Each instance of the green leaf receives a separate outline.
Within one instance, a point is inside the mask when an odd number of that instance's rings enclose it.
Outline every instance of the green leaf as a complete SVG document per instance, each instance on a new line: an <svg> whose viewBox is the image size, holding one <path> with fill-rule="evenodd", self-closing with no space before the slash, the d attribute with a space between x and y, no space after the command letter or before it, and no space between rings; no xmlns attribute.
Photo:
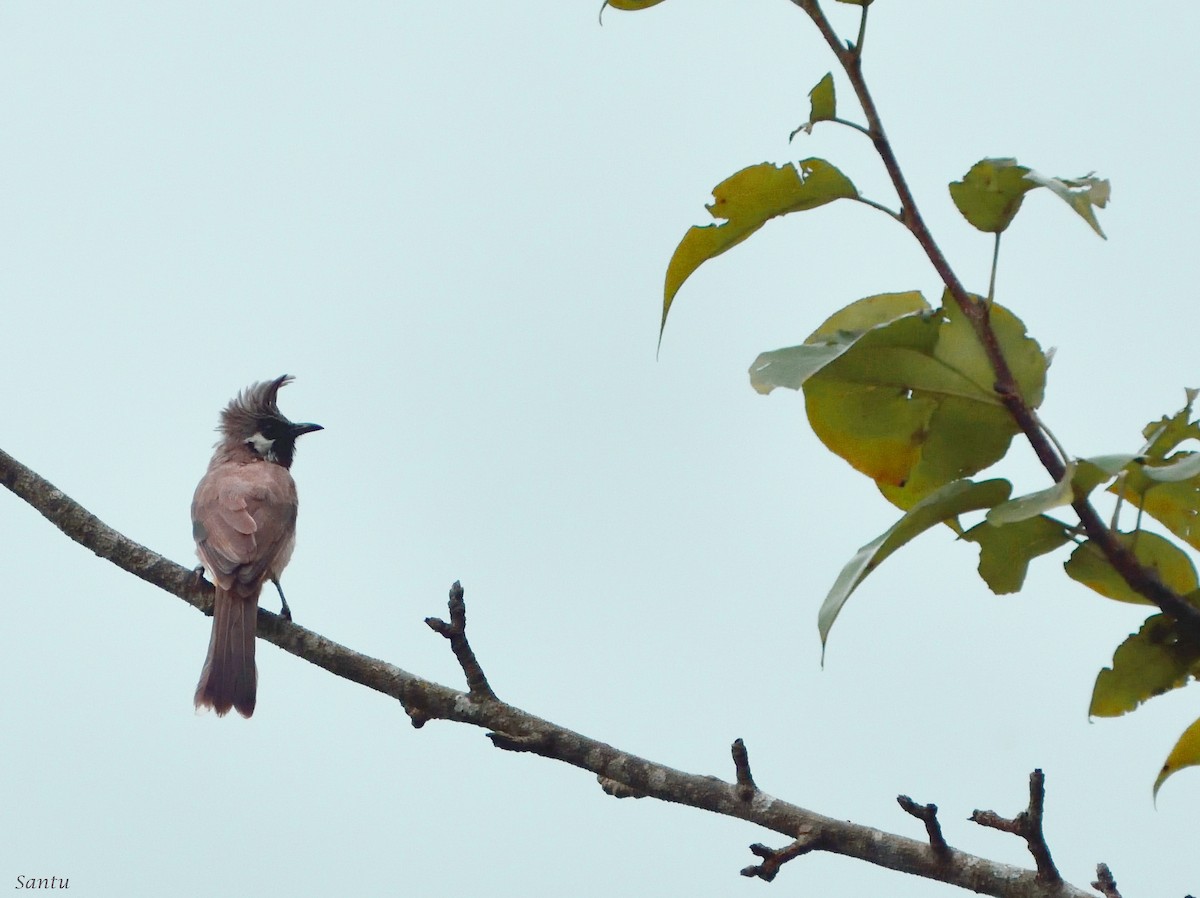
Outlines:
<svg viewBox="0 0 1200 898"><path fill-rule="evenodd" d="M809 421L815 433L829 449L875 481L887 499L906 509L943 485L978 472L1003 456L1018 429L992 389L993 375L969 323L953 303L938 312L922 312L926 304L919 294L885 294L852 304L830 318L805 342L809 349L795 348L760 355L751 370L752 383L763 393L776 386L803 386ZM1002 307L993 305L991 312L996 334L1027 400L1036 407L1044 391L1045 359L1035 341L1028 338L1020 321Z"/></svg>
<svg viewBox="0 0 1200 898"><path fill-rule="evenodd" d="M810 158L800 162L798 167L789 162L781 167L766 163L745 168L719 184L713 190L714 201L706 207L715 219L724 219L723 223L690 228L675 250L666 273L660 338L674 297L687 278L704 262L719 255L747 238L772 218L793 212L809 210L841 198L853 198L859 195L850 180L835 167L820 159Z"/></svg>
<svg viewBox="0 0 1200 898"><path fill-rule="evenodd" d="M907 291L903 292L879 294L854 301L828 317L806 340L806 344L815 344L835 338L844 333L859 334L910 314L931 312L931 307L920 291Z"/></svg>
<svg viewBox="0 0 1200 898"><path fill-rule="evenodd" d="M1153 793L1155 799L1160 788L1167 778L1182 769L1200 764L1200 719L1185 730L1171 751L1154 784Z"/></svg>
<svg viewBox="0 0 1200 898"><path fill-rule="evenodd" d="M759 393L765 395L780 387L799 390L805 381L852 347L862 334L847 333L844 338L836 338L827 343L813 346L803 345L761 353L749 369L752 387Z"/></svg>
<svg viewBox="0 0 1200 898"><path fill-rule="evenodd" d="M1149 459L1158 461L1163 459L1184 441L1190 439L1200 439L1200 424L1191 420L1192 407L1199 391L1191 389L1185 389L1186 402L1184 407L1170 417L1164 416L1157 421L1150 423L1141 431L1148 442L1142 454Z"/></svg>
<svg viewBox="0 0 1200 898"><path fill-rule="evenodd" d="M1109 181L1088 176L1077 179L1063 179L1044 176L1037 172L1030 170L1025 176L1036 185L1046 187L1062 199L1088 223L1099 236L1106 239L1094 213L1094 208L1104 208L1111 196L1111 186Z"/></svg>
<svg viewBox="0 0 1200 898"><path fill-rule="evenodd" d="M1007 498L1012 488L1008 481L998 479L978 483L968 480L960 480L950 483L919 501L882 535L861 548L841 572L823 603L818 616L818 624L823 650L832 626L845 603L860 583L892 553L928 529L966 512L991 507Z"/></svg>
<svg viewBox="0 0 1200 898"><path fill-rule="evenodd" d="M1189 451L1174 451L1185 441L1200 440L1200 423L1191 420L1192 408L1198 391L1188 389L1186 405L1173 415L1148 424L1142 431L1147 440L1142 454L1124 468L1123 476L1108 490L1149 514L1194 548L1200 549L1200 474L1190 474L1197 464L1197 453Z"/></svg>
<svg viewBox="0 0 1200 898"><path fill-rule="evenodd" d="M756 391L764 395L779 387L799 390L808 379L851 348L868 331L881 327L901 317L930 310L928 304L918 290L904 293L881 294L858 300L829 318L803 345L761 353L749 369L751 384Z"/></svg>
<svg viewBox="0 0 1200 898"><path fill-rule="evenodd" d="M1187 594L1197 589L1198 585L1196 570L1189 556L1182 550L1165 538L1153 533L1143 531L1135 533L1121 533L1116 536L1126 547L1132 548L1134 555L1140 564L1153 570L1164 584L1179 594ZM1154 604L1130 587L1092 541L1088 540L1076 549L1063 567L1069 576L1107 598L1137 604Z"/></svg>
<svg viewBox="0 0 1200 898"><path fill-rule="evenodd" d="M1180 629L1172 618L1159 614L1148 618L1138 632L1129 636L1114 652L1112 667L1102 669L1096 679L1088 716L1113 717L1128 713L1150 698L1186 685L1191 678L1200 674L1200 641Z"/></svg>
<svg viewBox="0 0 1200 898"><path fill-rule="evenodd" d="M1118 474L1138 456L1130 454L1111 454L1076 460L1076 472L1072 482L1077 497L1084 498L1098 486L1110 480Z"/></svg>
<svg viewBox="0 0 1200 898"><path fill-rule="evenodd" d="M1106 207L1111 193L1110 181L1089 176L1077 179L1066 179L1044 176L1010 158L992 158L979 161L960 180L949 185L951 196L960 213L977 229L990 233L1000 233L1006 230L1021 207L1026 193L1037 187L1045 187L1069 204L1101 237L1105 237L1093 210Z"/></svg>
<svg viewBox="0 0 1200 898"><path fill-rule="evenodd" d="M943 398L929 420L927 432L922 435L920 457L902 484L879 483L881 493L902 509L946 482L976 473L1003 457L1018 430L1007 411L1000 406L993 390L994 374L970 323L947 292L943 297L943 320L939 325L933 357L974 384L977 389L975 401L958 394ZM993 304L989 313L994 332L1022 392L1031 407L1037 407L1043 399L1046 368L1045 356L1036 342L1027 336L1022 322L1002 306Z"/></svg>
<svg viewBox="0 0 1200 898"><path fill-rule="evenodd" d="M832 73L827 73L813 88L808 95L810 99L810 116L808 122L801 126L791 133L789 139L794 138L795 134L801 131L810 134L815 123L834 119L836 115L836 96Z"/></svg>
<svg viewBox="0 0 1200 898"><path fill-rule="evenodd" d="M836 96L832 73L827 73L809 93L810 103L810 125L819 121L831 120L836 117Z"/></svg>
<svg viewBox="0 0 1200 898"><path fill-rule="evenodd" d="M988 317L995 337L1022 394L1030 408L1037 408L1043 402L1047 364L1045 355L1038 343L1027 335L1023 322L1005 307L992 303ZM978 385L981 391L993 394L995 374L974 329L948 291L944 291L942 299L947 322L938 340L935 356L962 373ZM982 297L972 296L975 301L983 302Z"/></svg>
<svg viewBox="0 0 1200 898"><path fill-rule="evenodd" d="M1026 192L1038 186L1025 178L1030 170L1010 158L983 159L974 165L960 181L949 184L950 194L956 206L969 223L983 232L1000 233L1007 228L1020 208Z"/></svg>
<svg viewBox="0 0 1200 898"><path fill-rule="evenodd" d="M988 523L996 526L1014 523L1035 517L1054 508L1069 505L1074 499L1073 483L1076 467L1075 461L1067 465L1062 479L1046 489L1012 499L990 510L986 517Z"/></svg>
<svg viewBox="0 0 1200 898"><path fill-rule="evenodd" d="M1038 516L998 526L985 521L968 530L962 538L980 546L979 575L995 594L1017 593L1021 588L1031 559L1053 551L1070 540L1063 524L1042 516Z"/></svg>
<svg viewBox="0 0 1200 898"><path fill-rule="evenodd" d="M864 380L864 370L876 359L875 368L881 381L889 380L892 373L876 361L879 351L894 347L917 349L931 356L937 325L923 316L909 315L868 332L852 348L853 353L865 356L846 377L842 377L845 356L840 357L803 384L806 410L811 425L818 438L831 450L878 483L903 484L919 459L929 421L938 406L937 399L909 391L905 386L892 384L887 387Z"/></svg>

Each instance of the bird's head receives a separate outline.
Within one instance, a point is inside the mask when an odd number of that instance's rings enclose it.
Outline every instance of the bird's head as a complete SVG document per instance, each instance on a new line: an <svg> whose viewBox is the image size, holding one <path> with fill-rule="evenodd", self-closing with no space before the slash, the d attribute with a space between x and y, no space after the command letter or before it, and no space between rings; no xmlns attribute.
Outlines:
<svg viewBox="0 0 1200 898"><path fill-rule="evenodd" d="M289 469L294 459L296 439L303 434L324 429L321 425L310 423L294 423L282 415L277 404L278 389L294 380L291 376L283 375L271 381L255 383L241 391L222 412L219 429L226 445L246 445L256 456Z"/></svg>

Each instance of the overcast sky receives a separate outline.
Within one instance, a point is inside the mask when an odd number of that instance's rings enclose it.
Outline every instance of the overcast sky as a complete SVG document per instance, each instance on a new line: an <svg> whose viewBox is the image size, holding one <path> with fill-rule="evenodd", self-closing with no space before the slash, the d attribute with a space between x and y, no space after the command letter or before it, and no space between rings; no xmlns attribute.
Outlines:
<svg viewBox="0 0 1200 898"><path fill-rule="evenodd" d="M421 619L443 613L450 582L464 582L474 646L499 696L531 712L677 768L730 778L729 742L744 737L763 789L822 813L920 837L895 795L939 803L952 845L1028 867L1020 841L965 822L973 808L1020 811L1034 766L1047 772L1049 842L1066 879L1083 886L1106 860L1128 898L1200 890L1194 828L1200 772L1179 774L1151 805L1150 784L1175 739L1200 713L1196 688L1166 696L1126 719L1087 722L1092 679L1146 611L1105 601L1065 578L1058 555L1034 564L1022 595L994 597L974 574L978 552L942 528L887 561L848 603L820 668L816 610L844 562L898 516L868 481L820 446L794 393L754 394L745 371L759 352L798 343L837 307L874 292L941 288L911 237L876 210L845 202L776 222L695 274L680 292L656 361L663 274L672 250L722 179L749 164L825 156L869 195L894 206L882 169L859 134L829 125L787 143L831 57L805 16L787 0L672 0L640 14L598 13L599 0L515 4L34 2L0 3L0 445L123 533L186 566L195 563L187 508L209 458L219 409L245 384L290 372L282 411L327 428L302 440L294 470L301 496L299 543L284 582L297 623L449 686L463 682L449 650ZM801 895L924 898L964 893L824 854L794 861L772 886L738 877L752 841L783 845L782 837L694 810L604 796L589 773L495 750L478 730L437 722L414 731L398 704L259 642L259 704L252 721L192 713L211 622L185 604L89 554L8 493L0 496L0 700L5 722L0 889L22 876L69 876L73 895ZM881 0L872 7L865 71L926 216L970 288L985 292L991 241L960 220L944 187L984 156L1011 156L1051 176L1097 172L1114 182L1104 241L1045 190L1030 197L1004 244L997 292L1045 347L1058 346L1042 415L1073 454L1136 451L1144 423L1177 409L1196 385L1196 84L1196 6ZM1048 485L1024 447L999 469L1025 492ZM836 24L852 36L856 10L834 3Z"/></svg>

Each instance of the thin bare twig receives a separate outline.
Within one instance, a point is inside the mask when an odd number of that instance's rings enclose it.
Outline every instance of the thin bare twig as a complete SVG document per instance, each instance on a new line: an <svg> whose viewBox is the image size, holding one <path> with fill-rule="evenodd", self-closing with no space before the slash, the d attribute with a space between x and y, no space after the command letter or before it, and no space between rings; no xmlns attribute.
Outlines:
<svg viewBox="0 0 1200 898"><path fill-rule="evenodd" d="M1101 893L1105 898L1121 898L1115 879L1109 867L1103 863L1097 865L1097 880L1091 883L1092 887Z"/></svg>
<svg viewBox="0 0 1200 898"><path fill-rule="evenodd" d="M1058 884L1063 881L1053 861L1043 831L1045 787L1044 786L1044 773L1038 768L1030 776L1030 797L1027 809L1013 818L1004 818L992 811L974 811L970 819L981 825L1017 835L1025 840L1037 867L1039 882Z"/></svg>
<svg viewBox="0 0 1200 898"><path fill-rule="evenodd" d="M810 831L803 833L789 845L782 849L773 849L760 843L750 845L750 851L764 861L760 864L748 866L739 871L743 876L761 879L768 882L772 882L784 864L815 849L817 841Z"/></svg>
<svg viewBox="0 0 1200 898"><path fill-rule="evenodd" d="M741 801L750 801L758 790L753 778L749 764L748 751L742 739L738 738L733 742L731 752L735 767L737 795Z"/></svg>
<svg viewBox="0 0 1200 898"><path fill-rule="evenodd" d="M480 700L496 700L497 696L492 689L471 647L466 634L466 619L464 591L459 581L455 581L450 590L448 605L450 617L450 623L431 617L424 619L427 625L450 641L451 648L463 671L467 681L469 694L474 698Z"/></svg>
<svg viewBox="0 0 1200 898"><path fill-rule="evenodd" d="M937 805L932 803L920 805L907 795L899 795L897 800L901 808L906 812L924 822L929 840L930 846L937 856L944 857L949 855L950 849L944 837L937 816L938 810Z"/></svg>

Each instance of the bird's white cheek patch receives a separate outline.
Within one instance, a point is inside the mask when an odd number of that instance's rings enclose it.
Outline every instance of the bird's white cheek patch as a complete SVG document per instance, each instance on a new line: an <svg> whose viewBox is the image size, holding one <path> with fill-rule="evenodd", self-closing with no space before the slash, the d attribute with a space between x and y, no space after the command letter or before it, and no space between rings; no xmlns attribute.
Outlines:
<svg viewBox="0 0 1200 898"><path fill-rule="evenodd" d="M265 437L261 433L257 432L250 437L248 441L253 447L256 453L262 457L267 457L270 453L272 449L274 441Z"/></svg>

